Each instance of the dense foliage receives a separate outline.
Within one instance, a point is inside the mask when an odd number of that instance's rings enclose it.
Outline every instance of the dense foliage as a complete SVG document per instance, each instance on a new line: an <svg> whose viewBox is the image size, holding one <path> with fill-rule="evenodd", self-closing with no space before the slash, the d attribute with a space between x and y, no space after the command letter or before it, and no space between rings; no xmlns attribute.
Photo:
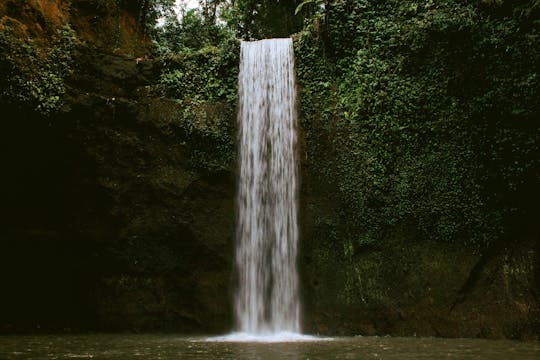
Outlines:
<svg viewBox="0 0 540 360"><path fill-rule="evenodd" d="M314 18L307 30L297 38L298 75L303 86L301 107L312 167L335 182L345 218L350 219L353 248L381 239L398 227L410 229L420 237L445 241L458 241L482 247L498 239L509 240L517 235L520 227L533 221L538 193L540 135L539 130L539 81L536 64L540 62L538 1L510 5L506 2L418 1L334 1Z"/></svg>
<svg viewBox="0 0 540 360"><path fill-rule="evenodd" d="M539 176L539 80L537 71L540 55L538 32L540 5L538 1L378 1L361 0L266 2L245 0L235 2L211 1L214 11L190 11L179 21L169 21L160 31L157 43L169 52L199 51L206 46L218 46L232 37L257 38L288 35L297 31L304 21L304 30L295 35L298 75L301 86L301 119L307 142L308 168L329 181L335 189L333 195L342 205L342 216L349 225L350 249L377 242L398 229L414 233L416 237L436 240L465 242L476 249L517 236L519 229L532 220L538 193L536 183ZM216 96L214 90L234 96L232 78L221 84L212 62L198 74L176 71L163 74L162 80L177 96L211 100ZM216 7L223 20L217 24Z"/></svg>
<svg viewBox="0 0 540 360"><path fill-rule="evenodd" d="M194 9L185 12L180 20L175 12L164 17L164 24L154 30L154 36L157 52L162 55L185 52L196 51L208 46L216 47L225 42L232 37L232 32L223 26L218 24L211 18L207 18L200 12Z"/></svg>
<svg viewBox="0 0 540 360"><path fill-rule="evenodd" d="M235 6L231 7L227 18L228 24L235 32L237 36L247 40L252 39L259 39L277 37L287 37L291 34L301 29L303 20L301 16L295 16L295 9L299 2L297 1L289 1L271 0L267 1L245 0L240 0L235 2Z"/></svg>
<svg viewBox="0 0 540 360"><path fill-rule="evenodd" d="M162 15L161 19L163 23L152 31L159 54L197 50L209 45L216 46L233 37L249 40L277 37L286 37L302 29L304 13L311 14L313 5L304 4L295 15L295 9L303 2L293 1L281 1L277 0L267 1L242 0L236 1L219 0L205 1L199 1L199 8L186 10L183 6L173 12L169 0L155 0L154 13Z"/></svg>
<svg viewBox="0 0 540 360"><path fill-rule="evenodd" d="M141 0L136 2L92 0L93 7L124 9L136 14L154 40L156 53L162 57L163 65L159 82L164 96L175 99L185 109L182 121L188 134L200 133L220 145L218 158L201 152L201 163L210 168L225 168L233 154L230 121L210 115L212 104L223 104L234 118L238 53L237 38L250 39L294 35L300 88L300 113L306 144L306 165L315 177L328 180L332 195L340 204L341 217L349 224L347 232L352 249L377 242L396 230L410 231L419 237L441 241L461 241L479 248L500 239L508 240L522 233L533 220L538 199L537 181L539 177L539 76L537 68L540 58L539 26L540 2L536 0L505 1L317 0L299 1L201 0L199 9L184 11L180 19L173 10L174 0ZM18 33L19 29L4 18L0 35L2 82L2 100L29 105L43 114L51 114L61 106L67 80L71 73L75 35L68 24L50 37L50 44L45 47ZM222 119L211 125L203 119ZM163 26L153 27L159 18Z"/></svg>
<svg viewBox="0 0 540 360"><path fill-rule="evenodd" d="M66 91L66 80L73 70L72 56L74 49L75 38L72 30L68 25L58 30L51 40L51 44L45 51L41 45L36 43L26 36L21 36L21 31L18 24L14 24L8 19L1 19L0 24L0 71L3 75L0 79L0 100L20 105L24 104L43 114L47 115L57 110L62 104L62 97Z"/></svg>
<svg viewBox="0 0 540 360"><path fill-rule="evenodd" d="M220 47L206 46L196 51L189 49L175 55L169 55L162 58L163 68L159 82L164 95L177 101L183 109L180 118L176 119L196 148L193 152L192 164L196 167L211 170L224 170L229 169L235 153L234 126L238 70L239 53L238 42L232 39L223 43Z"/></svg>

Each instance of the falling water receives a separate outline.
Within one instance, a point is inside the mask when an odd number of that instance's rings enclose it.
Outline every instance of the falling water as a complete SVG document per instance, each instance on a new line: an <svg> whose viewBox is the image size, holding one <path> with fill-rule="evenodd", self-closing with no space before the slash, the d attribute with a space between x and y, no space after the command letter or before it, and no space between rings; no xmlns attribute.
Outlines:
<svg viewBox="0 0 540 360"><path fill-rule="evenodd" d="M238 212L236 262L239 275L239 286L236 296L235 313L239 331L254 334L273 334L283 332L300 332L298 289L298 277L296 263L298 232L297 221L297 200L298 182L295 146L296 142L296 125L294 55L291 39L270 39L251 42L242 42L239 80L240 176L237 200Z"/></svg>

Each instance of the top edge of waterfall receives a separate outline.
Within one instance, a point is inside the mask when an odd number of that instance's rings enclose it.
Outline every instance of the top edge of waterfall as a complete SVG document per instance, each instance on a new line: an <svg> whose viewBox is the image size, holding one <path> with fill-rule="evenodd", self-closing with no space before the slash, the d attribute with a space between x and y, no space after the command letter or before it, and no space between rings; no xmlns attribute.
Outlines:
<svg viewBox="0 0 540 360"><path fill-rule="evenodd" d="M241 42L246 43L251 43L262 42L280 40L291 40L292 42L292 37L284 37L280 38L271 38L255 40L241 40Z"/></svg>

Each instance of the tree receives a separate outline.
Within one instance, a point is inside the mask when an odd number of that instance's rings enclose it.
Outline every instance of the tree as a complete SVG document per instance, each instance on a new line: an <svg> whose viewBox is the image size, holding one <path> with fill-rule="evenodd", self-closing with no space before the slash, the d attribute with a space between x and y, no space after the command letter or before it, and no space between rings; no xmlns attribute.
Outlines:
<svg viewBox="0 0 540 360"><path fill-rule="evenodd" d="M244 39L259 39L277 37L287 37L301 29L303 24L303 20L302 16L295 16L295 10L298 5L298 1L269 0L267 1L245 0L239 0L232 3L231 6L228 21L228 25L235 31L238 36Z"/></svg>

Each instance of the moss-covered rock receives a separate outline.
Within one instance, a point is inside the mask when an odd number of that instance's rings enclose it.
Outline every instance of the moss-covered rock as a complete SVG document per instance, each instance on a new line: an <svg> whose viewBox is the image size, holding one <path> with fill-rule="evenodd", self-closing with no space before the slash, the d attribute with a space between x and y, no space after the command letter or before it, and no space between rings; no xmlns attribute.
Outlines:
<svg viewBox="0 0 540 360"><path fill-rule="evenodd" d="M538 59L536 14L539 8L530 1L519 4L484 2L469 3L453 2L423 4L393 0L381 2L355 1L329 2L294 39L299 90L302 172L302 261L306 326L315 332L375 334L538 338L538 285L538 230L535 224L538 213L536 181L540 167L536 156L540 139L537 129L538 105L530 96L540 91L531 59ZM506 288L507 281L521 290ZM520 270L503 271L517 266Z"/></svg>
<svg viewBox="0 0 540 360"><path fill-rule="evenodd" d="M9 78L2 80L2 105L10 120L1 124L9 175L3 179L7 207L12 208L2 245L5 274L12 272L20 259L27 259L7 286L2 308L2 331L77 330L179 330L205 332L224 331L231 327L230 295L232 260L234 174L235 86L228 88L227 96L196 99L169 95L166 86L158 81L172 66L170 60L148 58L148 47L139 47L145 40L132 7L113 1L64 2L50 2L57 8L58 20L40 11L42 2L37 1L24 5L11 3L8 17L2 17L2 66L9 67ZM31 85L41 91L49 89L59 101L45 110L42 98L30 99L14 98L28 93L24 88L11 86L18 78L33 79ZM65 68L55 52L64 50L57 43L56 27L70 27L71 48L62 54L69 57L69 69ZM203 71L208 59L219 65L223 53L217 50L207 53L194 71ZM38 80L50 70L61 85L51 87ZM44 16L51 31L33 31L37 17ZM195 55L175 63L179 66L199 61ZM32 300L40 297L44 300L30 311ZM234 73L238 67L233 58L229 68Z"/></svg>

